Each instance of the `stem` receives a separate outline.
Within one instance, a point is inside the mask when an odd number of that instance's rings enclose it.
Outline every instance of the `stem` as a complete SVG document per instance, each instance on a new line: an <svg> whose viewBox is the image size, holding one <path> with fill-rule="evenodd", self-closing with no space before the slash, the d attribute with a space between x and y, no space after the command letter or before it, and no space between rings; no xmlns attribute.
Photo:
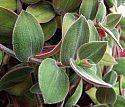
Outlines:
<svg viewBox="0 0 125 107"><path fill-rule="evenodd" d="M120 75L118 80L119 86L119 95L122 95L121 83L121 79L122 79Z"/></svg>
<svg viewBox="0 0 125 107"><path fill-rule="evenodd" d="M17 100L15 95L13 98L12 96L12 99L14 107L20 107L20 105L19 105Z"/></svg>
<svg viewBox="0 0 125 107"><path fill-rule="evenodd" d="M14 52L10 49L1 44L0 45L0 50L4 51L6 53L15 58L15 56Z"/></svg>
<svg viewBox="0 0 125 107"><path fill-rule="evenodd" d="M10 49L1 44L0 45L0 50L1 50L6 53L15 58L16 58L14 51L13 51ZM30 57L29 60L29 62L39 64L43 61L42 59L38 59L33 57ZM55 63L59 66L62 66L61 62L57 62Z"/></svg>

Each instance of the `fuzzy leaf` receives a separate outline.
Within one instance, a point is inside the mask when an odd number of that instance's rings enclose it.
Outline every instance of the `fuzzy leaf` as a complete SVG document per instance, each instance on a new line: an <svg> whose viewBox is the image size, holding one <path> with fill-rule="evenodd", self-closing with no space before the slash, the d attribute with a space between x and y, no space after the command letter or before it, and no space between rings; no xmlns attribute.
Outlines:
<svg viewBox="0 0 125 107"><path fill-rule="evenodd" d="M16 13L12 12L12 11L2 7L0 7L0 34L3 35L7 36L7 35L11 36L13 31L13 30L17 17Z"/></svg>
<svg viewBox="0 0 125 107"><path fill-rule="evenodd" d="M0 0L0 6L4 7L11 10L15 11L17 7L17 0Z"/></svg>
<svg viewBox="0 0 125 107"><path fill-rule="evenodd" d="M96 93L96 97L98 101L102 104L114 104L116 101L117 97L115 92L113 88L107 88L101 87L97 89Z"/></svg>
<svg viewBox="0 0 125 107"><path fill-rule="evenodd" d="M13 33L13 46L16 57L22 62L26 62L28 61L30 57L34 56L34 55L39 53L43 46L44 38L43 32L41 27L35 18L30 14L24 11L22 11L18 17L18 19L17 19Z"/></svg>
<svg viewBox="0 0 125 107"><path fill-rule="evenodd" d="M41 64L40 63L38 77L38 81L40 88L41 91L43 96L44 102L44 103L49 104L56 103L64 100L66 96L68 93L69 85L69 81L68 77L65 72L56 65L56 61L50 58L45 59Z"/></svg>
<svg viewBox="0 0 125 107"><path fill-rule="evenodd" d="M62 32L63 33L62 36L64 37L66 33L71 26L75 21L75 16L74 15L70 13L66 13L63 18Z"/></svg>
<svg viewBox="0 0 125 107"><path fill-rule="evenodd" d="M112 86L116 86L115 85L117 81L117 73L115 71L111 71L105 75L103 79L104 81L112 85Z"/></svg>
<svg viewBox="0 0 125 107"><path fill-rule="evenodd" d="M3 90L14 85L16 85L14 84L22 81L29 76L29 75L33 70L34 69L28 66L21 66L23 67L18 67L14 69L13 69L8 72L1 78L0 83L0 90Z"/></svg>
<svg viewBox="0 0 125 107"><path fill-rule="evenodd" d="M64 11L72 11L78 7L80 5L81 1L82 0L53 0L53 4L54 6L59 12Z"/></svg>
<svg viewBox="0 0 125 107"><path fill-rule="evenodd" d="M98 90L94 87L86 91L87 94L96 105L98 102L95 95L96 94L96 90Z"/></svg>
<svg viewBox="0 0 125 107"><path fill-rule="evenodd" d="M108 6L111 7L115 6L116 8L117 4L117 1L120 1L118 0L107 0L105 1Z"/></svg>
<svg viewBox="0 0 125 107"><path fill-rule="evenodd" d="M125 105L125 97L123 96L117 95L117 99L114 105L114 107L124 107Z"/></svg>
<svg viewBox="0 0 125 107"><path fill-rule="evenodd" d="M107 28L100 24L98 25L111 37L121 50L123 50L122 46L120 45L119 41L111 31Z"/></svg>
<svg viewBox="0 0 125 107"><path fill-rule="evenodd" d="M54 34L56 32L57 28L57 23L55 19L52 20L46 23L41 24L42 30L43 28L44 37L45 41L49 40Z"/></svg>
<svg viewBox="0 0 125 107"><path fill-rule="evenodd" d="M124 31L125 33L125 23L124 25L125 21L125 18L122 18L119 24L123 32Z"/></svg>
<svg viewBox="0 0 125 107"><path fill-rule="evenodd" d="M83 87L83 83L82 80L81 80L76 89L74 93L68 100L66 103L65 107L71 107L75 105L78 101L80 98L82 94Z"/></svg>
<svg viewBox="0 0 125 107"><path fill-rule="evenodd" d="M108 53L106 52L103 57L100 61L99 63L106 66L109 66L117 64L117 62L116 62L114 57L113 57Z"/></svg>
<svg viewBox="0 0 125 107"><path fill-rule="evenodd" d="M49 21L55 17L55 14L52 7L48 4L44 2L39 2L35 4L33 4L27 7L26 11L27 11L33 15L38 21L40 23L45 23Z"/></svg>
<svg viewBox="0 0 125 107"><path fill-rule="evenodd" d="M81 13L79 14L81 14L87 18L88 19L94 20L93 19L95 18L97 10L98 10L98 0L83 0L81 4L79 12Z"/></svg>
<svg viewBox="0 0 125 107"><path fill-rule="evenodd" d="M23 2L27 4L33 4L39 2L41 0L20 0Z"/></svg>
<svg viewBox="0 0 125 107"><path fill-rule="evenodd" d="M89 59L93 61L94 63L98 63L103 57L106 51L107 46L107 42L101 41L97 41L99 42L94 42L86 43L81 46L80 47L78 50L78 54L77 52L78 57L82 60L83 59Z"/></svg>
<svg viewBox="0 0 125 107"><path fill-rule="evenodd" d="M118 64L114 65L113 70L115 70L118 74L119 75L125 75L125 58L120 58L116 59L116 60Z"/></svg>
<svg viewBox="0 0 125 107"><path fill-rule="evenodd" d="M112 29L116 27L116 26L120 21L122 17L122 15L120 14L116 14L113 13L109 14L106 18L106 25L105 26L110 29Z"/></svg>
<svg viewBox="0 0 125 107"><path fill-rule="evenodd" d="M98 41L100 36L99 35L97 30L95 26L94 27L94 23L90 20L88 20L88 22L90 29L90 36L89 41Z"/></svg>
<svg viewBox="0 0 125 107"><path fill-rule="evenodd" d="M104 3L103 2L102 0L99 5L98 10L96 15L96 19L97 23L100 22L102 22L106 16L106 7Z"/></svg>
<svg viewBox="0 0 125 107"><path fill-rule="evenodd" d="M94 84L95 86L108 87L113 87L111 85L105 82L100 78L93 72L91 70L87 68L82 68L82 67L77 65L73 59L70 59L70 64L73 70L83 79L91 84Z"/></svg>
<svg viewBox="0 0 125 107"><path fill-rule="evenodd" d="M41 94L41 91L38 83L34 84L30 89L30 92L36 94Z"/></svg>
<svg viewBox="0 0 125 107"><path fill-rule="evenodd" d="M81 45L88 42L89 40L90 33L88 24L84 16L81 15L72 25L67 32L63 40L61 51L61 62L65 65L69 65L69 62L70 58L74 58L76 54L76 52L80 45Z"/></svg>

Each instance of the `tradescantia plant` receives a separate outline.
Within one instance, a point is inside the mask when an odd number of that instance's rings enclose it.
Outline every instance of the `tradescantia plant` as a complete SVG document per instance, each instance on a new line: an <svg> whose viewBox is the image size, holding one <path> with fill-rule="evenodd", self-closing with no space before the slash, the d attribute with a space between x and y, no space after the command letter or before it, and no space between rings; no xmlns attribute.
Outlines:
<svg viewBox="0 0 125 107"><path fill-rule="evenodd" d="M125 0L0 0L0 107L73 107L125 107L125 18L118 11L118 7L123 4Z"/></svg>

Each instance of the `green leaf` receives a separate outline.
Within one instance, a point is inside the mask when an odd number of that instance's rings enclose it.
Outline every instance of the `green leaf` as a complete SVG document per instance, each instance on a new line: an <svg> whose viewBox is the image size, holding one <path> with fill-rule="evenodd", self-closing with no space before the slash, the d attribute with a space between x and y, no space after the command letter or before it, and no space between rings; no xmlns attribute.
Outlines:
<svg viewBox="0 0 125 107"><path fill-rule="evenodd" d="M75 16L71 13L66 13L63 18L62 29L62 34L63 32L62 36L64 37L67 32L71 26L75 21Z"/></svg>
<svg viewBox="0 0 125 107"><path fill-rule="evenodd" d="M71 26L64 37L61 49L61 54L60 59L61 57L61 62L65 65L69 65L69 62L70 58L75 58L76 52L80 45L81 45L88 42L89 40L90 33L89 28L87 21L84 16L81 15Z"/></svg>
<svg viewBox="0 0 125 107"><path fill-rule="evenodd" d="M65 12L69 11L73 11L74 10L80 5L81 1L82 0L53 0L53 4L57 11L61 12L62 10L62 12L67 11Z"/></svg>
<svg viewBox="0 0 125 107"><path fill-rule="evenodd" d="M100 61L99 63L102 65L109 66L117 64L117 63L114 57L113 57L108 53L106 52L103 57Z"/></svg>
<svg viewBox="0 0 125 107"><path fill-rule="evenodd" d="M124 107L125 105L125 97L123 96L117 95L117 99L114 105L114 107Z"/></svg>
<svg viewBox="0 0 125 107"><path fill-rule="evenodd" d="M82 94L83 87L83 83L82 80L81 80L76 89L74 93L68 100L66 103L65 107L71 107L75 105L78 101L80 98Z"/></svg>
<svg viewBox="0 0 125 107"><path fill-rule="evenodd" d="M7 8L11 10L15 11L17 7L17 0L0 0L0 6Z"/></svg>
<svg viewBox="0 0 125 107"><path fill-rule="evenodd" d="M125 32L125 23L124 25L125 21L125 18L122 18L119 24L121 28L121 30Z"/></svg>
<svg viewBox="0 0 125 107"><path fill-rule="evenodd" d="M44 37L45 41L49 40L54 34L56 32L57 28L57 23L55 19L52 20L46 23L41 24L42 30L43 28Z"/></svg>
<svg viewBox="0 0 125 107"><path fill-rule="evenodd" d="M7 35L11 36L13 31L13 30L17 17L16 13L12 12L12 11L2 7L0 7L0 34L2 35L9 36Z"/></svg>
<svg viewBox="0 0 125 107"><path fill-rule="evenodd" d="M96 19L97 23L100 22L102 22L106 16L106 7L104 3L103 2L102 0L99 4L98 10L96 15Z"/></svg>
<svg viewBox="0 0 125 107"><path fill-rule="evenodd" d="M23 2L27 4L33 4L39 2L41 0L20 0Z"/></svg>
<svg viewBox="0 0 125 107"><path fill-rule="evenodd" d="M108 14L106 18L106 24L105 22L106 25L105 26L110 29L112 29L116 27L116 26L120 21L122 17L122 14L118 14L110 13L112 14Z"/></svg>
<svg viewBox="0 0 125 107"><path fill-rule="evenodd" d="M96 97L98 101L102 104L114 104L116 101L117 97L115 92L113 88L107 88L101 87L97 89L96 93Z"/></svg>
<svg viewBox="0 0 125 107"><path fill-rule="evenodd" d="M30 88L30 92L34 94L41 94L41 91L38 83L35 84Z"/></svg>
<svg viewBox="0 0 125 107"><path fill-rule="evenodd" d="M87 93L87 94L96 105L98 102L95 95L96 94L96 90L98 90L94 87L93 87L85 92Z"/></svg>
<svg viewBox="0 0 125 107"><path fill-rule="evenodd" d="M3 58L3 53L0 49L0 65L1 65Z"/></svg>
<svg viewBox="0 0 125 107"><path fill-rule="evenodd" d="M90 28L90 36L89 41L98 41L100 36L99 35L97 30L95 26L94 25L93 21L89 20L88 19L88 23Z"/></svg>
<svg viewBox="0 0 125 107"><path fill-rule="evenodd" d="M28 66L21 66L23 67L18 67L13 69L8 72L1 78L0 83L0 90L2 90L14 85L14 84L22 81L29 76L29 75L33 70L34 69Z"/></svg>
<svg viewBox="0 0 125 107"><path fill-rule="evenodd" d="M122 46L120 45L119 41L115 36L110 30L99 23L99 26L111 37L121 50L123 50ZM115 31L114 33L116 33Z"/></svg>
<svg viewBox="0 0 125 107"><path fill-rule="evenodd" d="M98 0L83 0L81 4L79 12L81 13L79 14L81 14L87 18L88 19L94 20L93 19L95 18L98 8Z"/></svg>
<svg viewBox="0 0 125 107"><path fill-rule="evenodd" d="M114 47L115 43L111 36L108 34L106 39L104 40L108 41L108 45L112 48ZM119 42L120 36L120 35L117 29L115 28L113 29L110 30L110 31L114 36L117 40L117 42Z"/></svg>
<svg viewBox="0 0 125 107"><path fill-rule="evenodd" d="M30 88L32 84L31 77L30 75L29 77L25 78L25 80L19 83L15 84L11 86L4 90L6 91L10 94L12 95L19 96L23 95L24 94L28 91L29 91Z"/></svg>
<svg viewBox="0 0 125 107"><path fill-rule="evenodd" d="M39 2L35 4L33 4L27 7L26 11L27 11L33 15L38 21L40 23L45 23L49 21L55 17L55 14L52 7L47 3L43 2Z"/></svg>
<svg viewBox="0 0 125 107"><path fill-rule="evenodd" d="M21 66L23 67L18 67L14 69L11 70L4 75L1 79L1 80L3 83L10 82L19 82L25 79L27 76L28 75L32 72L33 72L33 68L32 68L28 66Z"/></svg>
<svg viewBox="0 0 125 107"><path fill-rule="evenodd" d="M78 53L77 53L79 58L82 59L89 59L93 61L94 63L98 63L103 57L106 51L107 46L107 42L101 41L98 41L94 42L86 43L79 47L81 48L78 49Z"/></svg>
<svg viewBox="0 0 125 107"><path fill-rule="evenodd" d="M18 19L17 19L13 33L13 39L12 37L13 47L14 51L17 58L22 62L26 62L30 59L29 58L39 53L43 46L44 39L44 35L42 29L40 25L34 17L30 14L24 11L22 11L18 17Z"/></svg>
<svg viewBox="0 0 125 107"><path fill-rule="evenodd" d="M74 71L83 79L91 84L94 84L95 86L108 87L113 87L111 85L105 82L100 78L93 72L89 69L85 68L83 68L77 65L73 59L70 59L70 64Z"/></svg>
<svg viewBox="0 0 125 107"><path fill-rule="evenodd" d="M114 65L113 70L115 70L118 74L119 75L125 75L125 58L120 58L116 59L116 60L118 64Z"/></svg>
<svg viewBox="0 0 125 107"><path fill-rule="evenodd" d="M112 85L112 86L116 86L115 85L117 81L117 73L115 71L111 71L105 75L103 79L104 81Z"/></svg>
<svg viewBox="0 0 125 107"><path fill-rule="evenodd" d="M117 1L120 1L118 0L107 0L105 1L106 3L109 7L113 7L113 6L117 7Z"/></svg>
<svg viewBox="0 0 125 107"><path fill-rule="evenodd" d="M38 77L38 81L40 88L41 91L43 96L44 102L44 103L49 104L56 103L64 100L67 94L68 94L69 86L69 81L68 77L65 72L56 65L56 61L54 59L48 58L46 59L40 64L39 69Z"/></svg>
<svg viewBox="0 0 125 107"><path fill-rule="evenodd" d="M101 104L97 105L92 106L94 107L110 107L108 105L104 104Z"/></svg>

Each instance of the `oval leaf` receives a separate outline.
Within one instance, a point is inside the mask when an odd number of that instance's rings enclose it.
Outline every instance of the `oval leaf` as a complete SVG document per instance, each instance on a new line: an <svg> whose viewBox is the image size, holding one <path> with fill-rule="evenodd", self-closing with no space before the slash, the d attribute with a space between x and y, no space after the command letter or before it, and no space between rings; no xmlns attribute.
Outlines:
<svg viewBox="0 0 125 107"><path fill-rule="evenodd" d="M18 67L14 69L11 70L4 75L1 79L1 80L3 83L10 82L19 82L25 79L27 76L28 75L32 72L33 72L33 68L32 68L28 66L21 66L23 67Z"/></svg>
<svg viewBox="0 0 125 107"><path fill-rule="evenodd" d="M75 105L78 101L80 98L82 94L83 87L83 83L82 80L81 80L76 89L74 93L68 100L65 106L66 107L71 107Z"/></svg>
<svg viewBox="0 0 125 107"><path fill-rule="evenodd" d="M55 19L52 20L46 23L41 24L42 30L43 28L44 37L45 41L49 40L54 34L56 31L57 27L57 23Z"/></svg>
<svg viewBox="0 0 125 107"><path fill-rule="evenodd" d="M41 91L38 83L35 84L30 88L30 92L34 94L41 94Z"/></svg>
<svg viewBox="0 0 125 107"><path fill-rule="evenodd" d="M17 0L0 0L0 6L7 8L11 10L15 11L17 7Z"/></svg>
<svg viewBox="0 0 125 107"><path fill-rule="evenodd" d="M113 58L110 54L106 52L103 57L100 61L99 63L106 66L109 66L117 64L117 63L114 57Z"/></svg>
<svg viewBox="0 0 125 107"><path fill-rule="evenodd" d="M117 73L115 71L111 71L105 75L103 79L104 81L112 85L112 86L116 86L115 85L117 81Z"/></svg>
<svg viewBox="0 0 125 107"><path fill-rule="evenodd" d="M38 2L38 3L28 6L29 7L25 10L27 11L33 15L38 21L40 23L45 23L49 21L55 17L55 14L52 7L47 3L43 2Z"/></svg>
<svg viewBox="0 0 125 107"><path fill-rule="evenodd" d="M87 18L88 19L94 20L93 19L95 18L97 10L98 10L98 0L83 0L80 7L80 14L81 14Z"/></svg>
<svg viewBox="0 0 125 107"><path fill-rule="evenodd" d="M122 17L122 14L116 14L113 13L109 14L106 18L106 24L105 22L106 25L105 26L110 29L112 29L116 27L116 26L120 21Z"/></svg>
<svg viewBox="0 0 125 107"><path fill-rule="evenodd" d="M125 21L125 18L122 18L119 24L121 28L121 30L125 32L125 23L124 25Z"/></svg>
<svg viewBox="0 0 125 107"><path fill-rule="evenodd" d="M101 2L99 4L98 10L96 15L96 19L97 23L100 22L102 22L106 16L106 7L104 3L103 4L103 0L101 0Z"/></svg>
<svg viewBox="0 0 125 107"><path fill-rule="evenodd" d="M114 104L116 101L117 97L115 92L113 88L107 88L101 87L97 89L96 93L96 97L99 102L103 104Z"/></svg>
<svg viewBox="0 0 125 107"><path fill-rule="evenodd" d="M3 35L7 36L7 35L11 36L13 31L13 30L17 17L16 13L12 12L12 11L2 7L0 7L0 34Z"/></svg>
<svg viewBox="0 0 125 107"><path fill-rule="evenodd" d="M115 70L118 74L119 75L125 75L125 58L120 58L116 59L116 60L118 64L114 65L113 70Z"/></svg>
<svg viewBox="0 0 125 107"><path fill-rule="evenodd" d="M73 59L70 59L70 64L74 71L83 79L88 82L97 86L106 87L113 87L111 85L105 82L100 78L96 75L94 75L96 74L89 69L85 68L83 68L77 65Z"/></svg>
<svg viewBox="0 0 125 107"><path fill-rule="evenodd" d="M115 36L110 30L99 23L99 26L111 37L121 50L123 51L123 49L119 42Z"/></svg>
<svg viewBox="0 0 125 107"><path fill-rule="evenodd" d="M82 59L89 59L93 61L94 63L98 63L102 58L104 55L106 51L107 46L107 42L101 41L97 41L99 42L94 42L86 43L79 47L81 48L78 49L78 53L77 53L79 58Z"/></svg>
<svg viewBox="0 0 125 107"><path fill-rule="evenodd" d="M34 55L39 53L43 46L44 38L43 32L41 27L35 18L30 14L24 11L22 11L18 17L18 19L17 19L13 33L13 38L11 39L13 39L12 43L13 41L13 46L16 57L22 62L26 62L28 61L30 57L34 56Z"/></svg>
<svg viewBox="0 0 125 107"><path fill-rule="evenodd" d="M20 0L23 2L29 4L33 4L39 2L41 0Z"/></svg>
<svg viewBox="0 0 125 107"><path fill-rule="evenodd" d="M100 36L99 35L97 30L95 26L94 25L93 21L89 20L88 19L88 23L90 28L90 36L89 41L98 41Z"/></svg>
<svg viewBox="0 0 125 107"><path fill-rule="evenodd" d="M117 7L117 1L121 1L119 0L107 0L105 1L106 3L109 7L113 7L113 6Z"/></svg>
<svg viewBox="0 0 125 107"><path fill-rule="evenodd" d="M75 21L75 16L71 13L66 13L63 18L62 32L63 33L62 35L64 38L64 36L68 30Z"/></svg>
<svg viewBox="0 0 125 107"><path fill-rule="evenodd" d="M114 105L114 107L124 107L125 105L125 97L123 96L117 95L117 99Z"/></svg>
<svg viewBox="0 0 125 107"><path fill-rule="evenodd" d="M59 12L64 11L72 11L78 7L80 5L81 1L82 0L71 0L73 1L69 0L53 0L53 4L54 6Z"/></svg>
<svg viewBox="0 0 125 107"><path fill-rule="evenodd" d="M89 39L90 33L88 24L84 16L81 15L72 25L67 32L63 40L61 51L61 57L60 55L61 61L64 65L69 65L69 62L70 58L74 58L76 54L76 52L80 45L81 45L89 41Z"/></svg>
<svg viewBox="0 0 125 107"><path fill-rule="evenodd" d="M16 84L15 83L21 82L22 81L28 77L29 75L33 70L34 69L28 66L21 66L23 67L18 67L14 69L13 69L8 72L1 78L0 83L0 90L2 90L12 86Z"/></svg>
<svg viewBox="0 0 125 107"><path fill-rule="evenodd" d="M44 103L49 104L56 103L64 100L66 96L68 93L69 85L69 81L68 77L65 72L56 65L56 61L52 59L48 58L46 59L40 64L38 76L38 81L40 88L41 91L44 99Z"/></svg>

